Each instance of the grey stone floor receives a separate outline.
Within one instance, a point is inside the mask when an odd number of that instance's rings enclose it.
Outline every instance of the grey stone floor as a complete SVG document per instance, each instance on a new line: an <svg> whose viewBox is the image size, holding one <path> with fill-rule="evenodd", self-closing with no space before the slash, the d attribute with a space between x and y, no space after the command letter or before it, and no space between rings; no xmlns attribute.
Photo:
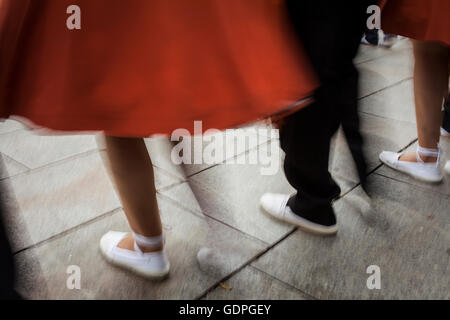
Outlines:
<svg viewBox="0 0 450 320"><path fill-rule="evenodd" d="M107 264L99 254L98 241L107 230L129 230L119 201L102 162L104 150L98 146L94 135L66 136L49 136L33 134L17 122L9 120L0 125L0 152L6 170L0 178L0 183L11 191L6 200L11 210L7 219L18 268L18 289L24 296L34 299L361 299L450 299L450 176L441 185L428 185L415 181L384 166L377 159L382 150L401 150L415 147L416 135L412 88L412 64L411 47L408 40L400 40L390 49L362 46L356 62L361 73L360 111L371 172L369 180L375 192L371 209L363 202L347 147L340 133L334 138L330 168L342 188L341 198L334 203L340 229L337 236L324 238L311 235L274 220L262 212L258 204L259 198L265 191L292 192L281 169L274 176L261 176L258 165L230 165L230 161L279 143L277 139L261 135L245 152L232 154L217 165L190 165L184 171L170 162L170 145L166 139L159 137L147 139L147 145L154 163L160 209L167 240L168 253L172 266L170 277L166 281L155 282L144 280ZM226 273L209 274L202 271L196 260L196 252L203 246L216 248L226 256L229 267ZM381 273L381 289L369 290L365 284L370 275L365 272L369 265L379 265ZM67 289L67 268L71 265L79 266L81 271L81 289ZM449 158L450 140L441 142L444 149L443 162Z"/></svg>

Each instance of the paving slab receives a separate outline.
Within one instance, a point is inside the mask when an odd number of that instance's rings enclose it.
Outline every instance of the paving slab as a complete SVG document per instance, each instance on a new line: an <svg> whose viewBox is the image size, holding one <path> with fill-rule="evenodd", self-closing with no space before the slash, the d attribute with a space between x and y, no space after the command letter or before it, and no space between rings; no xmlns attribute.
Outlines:
<svg viewBox="0 0 450 320"><path fill-rule="evenodd" d="M278 280L249 265L226 281L223 285L219 285L216 289L206 295L205 300L308 300L312 298L293 287Z"/></svg>
<svg viewBox="0 0 450 320"><path fill-rule="evenodd" d="M397 181L377 176L372 176L370 182L376 192L373 197L373 206L370 211L360 200L360 187L335 203L340 229L336 237L320 237L297 231L254 263L254 266L314 297L324 299L450 299L449 287L450 281L449 259L450 245L448 208L450 204L450 200ZM371 265L378 265L381 271L381 290L369 290L366 284L369 276L366 269ZM434 215L431 219L430 212Z"/></svg>
<svg viewBox="0 0 450 320"><path fill-rule="evenodd" d="M359 103L359 111L362 112L389 119L416 123L414 104L413 81L411 78L393 86L362 99Z"/></svg>
<svg viewBox="0 0 450 320"><path fill-rule="evenodd" d="M56 136L40 135L28 130L19 130L0 135L0 152L32 169L38 168L70 157L79 154L97 149L95 135L60 135Z"/></svg>
<svg viewBox="0 0 450 320"><path fill-rule="evenodd" d="M432 192L440 193L444 196L450 197L450 175L445 174L443 169L447 161L450 161L450 139L448 138L441 137L440 145L441 147L441 155L440 166L444 176L443 182L436 184L432 184L420 181L413 178L407 175L390 168L384 165L378 169L375 173L390 178L423 188ZM417 142L404 151L407 152L415 152L417 147Z"/></svg>
<svg viewBox="0 0 450 320"><path fill-rule="evenodd" d="M216 284L221 279L201 271L196 260L196 252L205 245L211 245L217 248L230 249L233 253L227 258L235 271L263 249L262 243L211 219L196 216L163 199L158 198L166 239L168 256L171 263L171 272L168 279L161 281L146 280L110 265L104 260L99 252L98 243L102 235L109 230L129 230L124 214L121 210L87 225L80 226L77 230L46 242L41 245L20 253L16 256L19 280L18 284L19 292L30 299L194 299ZM66 272L69 265L79 266L81 273L81 289L67 289L66 282L69 276ZM214 238L210 237L211 233L215 234Z"/></svg>
<svg viewBox="0 0 450 320"><path fill-rule="evenodd" d="M28 231L27 243L12 243L16 251L28 246L35 244L117 208L121 205L101 159L101 152L94 152L55 165L33 170L0 182L4 185L8 185L14 194L19 210L13 214L20 215ZM164 174L159 169L155 169L156 185L159 188L178 182L175 178Z"/></svg>
<svg viewBox="0 0 450 320"><path fill-rule="evenodd" d="M260 170L262 165L242 164L233 164L227 163L214 167L195 175L189 179L190 183L184 183L161 192L167 196L192 210L205 214L269 244L278 240L292 230L291 226L276 220L264 213L259 204L260 197L266 192L293 193L294 190L285 179L283 170L279 166L276 175L261 175ZM266 152L272 143L275 143L275 147L279 149L277 141L273 141L249 152L251 153ZM243 155L236 158L236 162L244 158L250 155Z"/></svg>
<svg viewBox="0 0 450 320"><path fill-rule="evenodd" d="M1 166L0 164L1 169L0 174L0 180L25 172L29 170L29 168L5 155L0 153L0 158Z"/></svg>
<svg viewBox="0 0 450 320"><path fill-rule="evenodd" d="M359 98L364 97L391 86L399 82L412 77L413 71L413 56L411 50L403 50L398 52L394 52L378 59L367 61L356 66L360 72L359 93Z"/></svg>
<svg viewBox="0 0 450 320"><path fill-rule="evenodd" d="M287 183L281 166L283 161L280 161L280 168L276 176L264 176L260 174L258 166L250 165L227 164L211 168L194 176L190 179L191 185L184 183L162 192L164 194L194 210L206 214L260 239L269 243L275 241L291 230L286 225L266 216L259 207L259 198L266 192L292 193L296 191ZM366 149L368 156L370 169L374 169L379 164L378 155L384 148L394 147L400 149L414 139L416 130L413 124L384 119L369 115L361 115L363 131L366 141ZM354 187L359 181L353 167L353 162L350 155L343 137L341 136L337 141L334 149L335 155L330 163L333 174L340 185L343 193ZM191 195L177 200L173 192L189 194ZM275 143L278 147L278 141L271 141ZM246 193L241 189L245 186ZM191 193L193 189L196 196ZM274 223L276 227L271 227Z"/></svg>
<svg viewBox="0 0 450 320"><path fill-rule="evenodd" d="M360 114L361 126L361 130L364 140L364 149L368 164L369 171L373 170L380 164L379 155L383 150L394 150L398 151L402 149L412 142L417 136L415 124L408 122L393 120L362 113ZM330 166L331 172L341 184L342 192L346 192L359 181L350 152L343 134L342 130L339 130L331 145Z"/></svg>

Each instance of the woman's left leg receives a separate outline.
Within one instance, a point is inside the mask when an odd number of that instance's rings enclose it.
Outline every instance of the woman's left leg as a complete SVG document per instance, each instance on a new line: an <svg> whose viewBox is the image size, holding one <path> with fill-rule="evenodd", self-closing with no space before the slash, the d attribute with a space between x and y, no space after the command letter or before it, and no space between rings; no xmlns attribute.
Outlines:
<svg viewBox="0 0 450 320"><path fill-rule="evenodd" d="M448 89L448 70L449 50L446 45L434 42L424 41L413 41L415 63L414 70L414 88L415 104L418 138L418 142L421 147L429 149L437 149L440 135L440 126L442 123L442 114L441 110L443 100ZM415 153L402 155L399 160L406 161L417 161ZM436 162L437 157L418 154L424 162Z"/></svg>
<svg viewBox="0 0 450 320"><path fill-rule="evenodd" d="M439 148L440 128L442 121L442 114L441 109L444 96L448 89L448 79L449 47L441 43L426 41L413 41L415 63L414 70L414 86L415 104L418 138L418 144L417 151L413 153L398 154L398 153L383 151L380 155L380 160L390 167L397 170L408 174L417 179L428 182L439 182L443 179L439 164L439 158L440 152Z"/></svg>
<svg viewBox="0 0 450 320"><path fill-rule="evenodd" d="M157 278L166 276L171 268L164 250L164 237L157 202L152 163L143 138L125 138L106 136L105 138L109 169L111 175L114 181L130 226L133 233L111 231L105 234L100 241L100 247L103 254L109 262L132 271L144 277Z"/></svg>

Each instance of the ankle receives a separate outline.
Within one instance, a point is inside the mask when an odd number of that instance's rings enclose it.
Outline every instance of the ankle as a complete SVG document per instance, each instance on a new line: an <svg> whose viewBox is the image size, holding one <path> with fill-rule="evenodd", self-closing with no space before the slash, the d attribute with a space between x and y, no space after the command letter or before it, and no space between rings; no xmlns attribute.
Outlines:
<svg viewBox="0 0 450 320"><path fill-rule="evenodd" d="M440 149L438 144L436 148L425 148L419 145L418 144L416 154L417 160L418 162L431 163L435 163L439 161Z"/></svg>
<svg viewBox="0 0 450 320"><path fill-rule="evenodd" d="M162 234L157 236L149 237L144 236L133 232L134 243L134 247L136 251L140 251L144 253L155 252L160 251L163 249L164 245L164 235Z"/></svg>

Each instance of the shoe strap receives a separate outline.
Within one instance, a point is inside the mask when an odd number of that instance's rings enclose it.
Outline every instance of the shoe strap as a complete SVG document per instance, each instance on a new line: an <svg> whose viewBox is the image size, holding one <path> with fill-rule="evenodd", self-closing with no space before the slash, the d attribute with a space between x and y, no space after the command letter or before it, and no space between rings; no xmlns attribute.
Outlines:
<svg viewBox="0 0 450 320"><path fill-rule="evenodd" d="M440 149L439 144L437 148L438 149L433 149L421 147L420 145L417 146L416 155L417 161L421 163L425 163L424 162L421 158L420 155L432 157L436 157L437 159L436 163L439 163L440 153Z"/></svg>
<svg viewBox="0 0 450 320"><path fill-rule="evenodd" d="M165 239L164 234L159 235L154 237L146 237L139 234L133 232L134 242L134 247L135 251L142 253L142 251L139 246L143 247L152 248L158 247L165 244Z"/></svg>

